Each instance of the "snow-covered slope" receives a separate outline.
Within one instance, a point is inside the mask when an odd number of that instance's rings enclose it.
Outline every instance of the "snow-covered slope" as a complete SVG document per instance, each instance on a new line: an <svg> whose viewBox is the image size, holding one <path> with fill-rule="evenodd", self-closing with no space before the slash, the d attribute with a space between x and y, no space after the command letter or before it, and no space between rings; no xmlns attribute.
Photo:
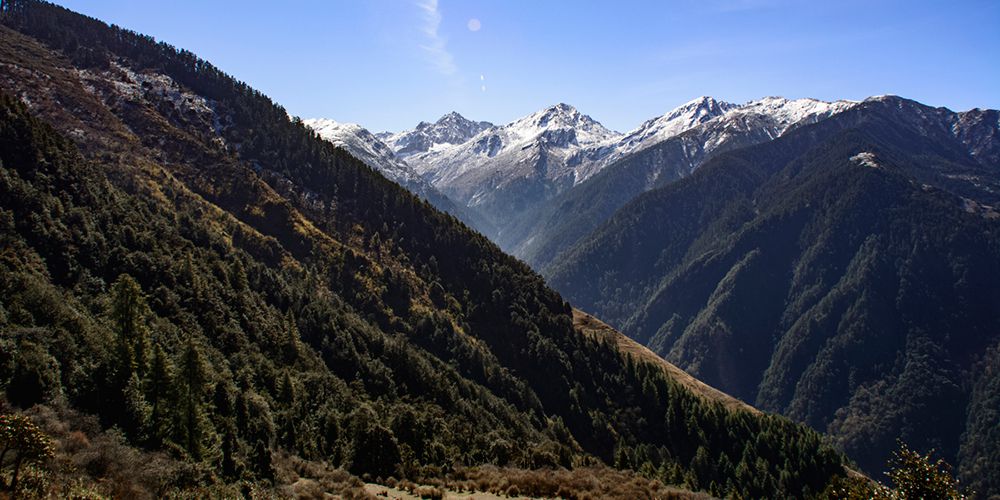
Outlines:
<svg viewBox="0 0 1000 500"><path fill-rule="evenodd" d="M416 154L462 144L484 130L493 126L492 123L482 121L478 122L467 119L455 111L443 116L434 123L421 122L414 129L396 133L384 132L377 134L401 159Z"/></svg>
<svg viewBox="0 0 1000 500"><path fill-rule="evenodd" d="M715 121L706 123L703 143L709 149L724 143L730 134L758 131L765 134L771 139L775 138L796 127L817 122L834 114L847 110L858 103L854 101L843 101L827 102L809 98L791 99L780 97L765 97L734 108Z"/></svg>
<svg viewBox="0 0 1000 500"><path fill-rule="evenodd" d="M619 159L666 140L735 109L740 106L706 96L702 96L686 103L661 116L648 120L635 129L624 135L615 145L612 152L601 161L605 166Z"/></svg>
<svg viewBox="0 0 1000 500"><path fill-rule="evenodd" d="M324 139L346 150L359 159L380 171L383 175L397 183L409 188L413 185L425 187L430 187L412 168L398 158L392 149L388 145L362 126L352 123L343 123L330 119L304 119L303 123L317 132Z"/></svg>
<svg viewBox="0 0 1000 500"><path fill-rule="evenodd" d="M558 104L524 117L506 125L494 126L482 131L464 143L451 147L438 147L408 157L408 161L418 172L432 180L435 185L447 191L465 192L472 188L470 194L459 197L468 199L476 192L469 179L465 179L462 187L454 185L459 178L470 172L478 173L470 177L479 178L489 173L484 166L488 164L505 174L503 177L520 177L525 167L532 169L540 163L545 164L543 177L552 180L567 175L566 162L575 152L583 147L601 144L618 135L567 104ZM497 179L500 185L506 179Z"/></svg>
<svg viewBox="0 0 1000 500"><path fill-rule="evenodd" d="M430 184L403 160L398 157L391 148L374 134L358 124L337 122L330 119L304 119L303 123L314 130L324 139L345 150L368 165L376 169L390 179L444 211L451 213L473 227L485 233L493 232L493 228L476 213L462 204L456 203Z"/></svg>
<svg viewBox="0 0 1000 500"><path fill-rule="evenodd" d="M644 126L626 136L606 162L607 166L617 163L645 169L651 187L658 183L663 169L670 169L680 176L688 174L714 153L754 144L774 139L797 127L817 122L857 105L857 101L843 101L827 102L809 98L791 99L780 97L767 97L738 105L717 101L709 97L703 97L688 103L667 115L646 123L663 122L662 130L651 134L643 131ZM633 135L647 138L634 146L629 144L628 137Z"/></svg>

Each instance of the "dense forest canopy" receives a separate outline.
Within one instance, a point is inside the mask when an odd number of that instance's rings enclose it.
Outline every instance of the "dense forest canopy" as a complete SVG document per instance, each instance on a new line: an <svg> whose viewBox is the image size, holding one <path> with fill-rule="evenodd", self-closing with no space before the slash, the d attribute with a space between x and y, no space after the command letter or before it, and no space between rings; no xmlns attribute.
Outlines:
<svg viewBox="0 0 1000 500"><path fill-rule="evenodd" d="M371 479L444 477L462 467L489 464L527 469L608 465L667 483L718 494L754 497L815 495L844 470L843 459L817 433L781 417L729 408L695 394L653 364L632 360L614 346L574 331L570 307L541 277L453 218L438 211L315 134L259 92L185 51L40 1L4 0L0 12L0 236L5 250L0 255L0 383L11 406L64 423L59 453L110 443L156 457L157 475L136 477L138 494L159 496L178 489L279 484L292 463L300 476L322 464ZM88 460L84 473L100 478L112 473Z"/></svg>

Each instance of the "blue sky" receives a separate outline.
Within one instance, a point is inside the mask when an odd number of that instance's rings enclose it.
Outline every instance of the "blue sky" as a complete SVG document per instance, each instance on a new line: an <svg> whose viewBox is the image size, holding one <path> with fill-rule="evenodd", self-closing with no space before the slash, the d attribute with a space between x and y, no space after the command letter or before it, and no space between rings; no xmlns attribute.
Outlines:
<svg viewBox="0 0 1000 500"><path fill-rule="evenodd" d="M421 120L432 121L453 109L470 118L504 123L557 102L569 103L613 129L624 131L695 97L709 95L735 103L770 95L826 99L859 99L876 94L896 94L950 109L1000 108L1000 1L883 1L689 0L679 1L405 0L264 2L253 0L56 0L64 6L190 50L272 97L295 115L357 122L375 131L409 129Z"/></svg>

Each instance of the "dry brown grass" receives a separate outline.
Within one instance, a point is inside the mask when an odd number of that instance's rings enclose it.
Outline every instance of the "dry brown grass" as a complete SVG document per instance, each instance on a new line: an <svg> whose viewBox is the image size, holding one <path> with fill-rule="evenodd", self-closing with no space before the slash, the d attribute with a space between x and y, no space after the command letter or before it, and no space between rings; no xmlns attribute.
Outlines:
<svg viewBox="0 0 1000 500"><path fill-rule="evenodd" d="M656 354L644 346L626 336L612 327L589 314L573 308L573 317L574 329L584 335L616 345L622 353L630 355L633 359L653 364L661 368L669 378L676 381L697 395L714 402L719 402L727 408L744 410L760 413L756 408L740 400L704 383Z"/></svg>
<svg viewBox="0 0 1000 500"><path fill-rule="evenodd" d="M25 478L26 482L34 481L39 485L30 491L25 491L20 498L71 498L82 499L117 498L139 499L172 498L316 498L369 499L373 497L366 492L362 481L344 470L331 467L327 464L307 461L284 453L276 453L277 486L266 483L242 481L227 483L217 475L211 465L180 460L161 452L150 452L130 446L120 432L103 430L95 417L56 404L35 406L23 412L52 440L56 450L55 458L43 470L32 470ZM16 411L0 399L0 413Z"/></svg>
<svg viewBox="0 0 1000 500"><path fill-rule="evenodd" d="M121 433L114 431L103 431L95 418L60 406L37 405L24 412L52 441L55 447L55 457L47 466L43 477L39 477L39 490L33 493L50 498L100 498L104 497L145 499L160 498L174 491L210 485L213 481L211 471L206 467L176 460L162 453L152 453L129 446Z"/></svg>
<svg viewBox="0 0 1000 500"><path fill-rule="evenodd" d="M304 460L296 456L283 452L276 454L274 464L276 468L278 483L286 485L280 488L281 492L287 496L302 499L323 499L328 498L357 499L369 499L374 498L365 491L363 482L357 477L342 469L332 467L325 463Z"/></svg>
<svg viewBox="0 0 1000 500"><path fill-rule="evenodd" d="M657 480L650 480L632 472L603 467L583 467L572 469L550 469L530 470L490 466L457 469L438 482L438 487L460 492L485 492L499 496L516 497L520 496L569 499L612 499L630 500L647 499L706 499L711 497L705 494L691 492L667 486Z"/></svg>

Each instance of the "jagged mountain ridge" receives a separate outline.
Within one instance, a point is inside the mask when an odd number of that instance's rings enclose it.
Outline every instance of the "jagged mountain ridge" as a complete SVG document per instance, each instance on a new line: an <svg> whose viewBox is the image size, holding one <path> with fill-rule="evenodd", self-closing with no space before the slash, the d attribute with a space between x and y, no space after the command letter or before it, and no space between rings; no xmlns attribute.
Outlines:
<svg viewBox="0 0 1000 500"><path fill-rule="evenodd" d="M542 271L564 251L596 228L620 207L643 192L668 184L688 175L713 155L774 139L799 126L821 120L856 105L845 100L829 103L812 99L790 99L770 97L739 105L721 103L710 98L697 99L664 116L698 116L700 120L682 119L685 126L668 128L675 135L655 134L646 144L605 167L590 179L539 205L537 209L502 231L497 240L502 247Z"/></svg>
<svg viewBox="0 0 1000 500"><path fill-rule="evenodd" d="M397 146L397 154L404 154L408 162L437 187L458 201L477 207L499 227L498 234L503 232L503 227L517 220L538 204L578 184L593 175L614 159L649 146L656 142L711 118L732 107L709 98L698 98L657 119L649 120L628 134L621 134L608 130L595 120L567 104L561 103L531 114L506 125L490 127L462 144L443 145L421 153L409 154Z"/></svg>
<svg viewBox="0 0 1000 500"><path fill-rule="evenodd" d="M546 180L557 180L569 174L564 165L573 150L586 146L602 143L618 135L569 105L560 103L504 125L490 127L462 143L450 147L411 156L408 161L419 172L427 177L435 185L461 194L460 200L474 204L473 198L482 191L476 192L471 180L462 180L463 175L474 177L477 171L488 170L490 165L503 169L504 177L515 177L521 173L520 168L523 164L537 165L542 162L547 165L542 174ZM469 185L473 191L461 190L460 185Z"/></svg>
<svg viewBox="0 0 1000 500"><path fill-rule="evenodd" d="M421 122L414 129L396 133L383 132L376 135L392 148L399 157L404 158L413 155L464 143L479 133L493 126L491 122L469 120L457 112L453 111L443 116L433 123Z"/></svg>
<svg viewBox="0 0 1000 500"><path fill-rule="evenodd" d="M627 133L616 142L613 152L603 159L603 164L609 164L631 154L668 139L739 107L739 105L717 100L708 96L701 96L678 107L661 116L648 120L635 129Z"/></svg>
<svg viewBox="0 0 1000 500"><path fill-rule="evenodd" d="M432 188L424 179L403 161L399 159L390 147L367 129L356 123L346 123L338 122L332 119L302 119L303 123L317 132L321 137L337 146L345 149L357 158L374 167L391 180L421 195L420 191Z"/></svg>
<svg viewBox="0 0 1000 500"><path fill-rule="evenodd" d="M557 104L501 126L468 120L456 112L449 113L434 123L421 122L415 129L394 134L387 132L376 134L371 140L385 140L396 155L457 203L473 207L492 222L495 231L487 233L507 249L533 263L531 245L536 243L533 236L524 237L525 227L538 219L543 204L555 197L568 192L608 166L657 145L689 130L729 115L718 134L705 138L706 144L699 148L710 154L734 142L726 134L747 134L745 129L754 128L761 138L774 138L797 124L806 123L843 109L850 103L826 103L810 99L789 100L780 98L767 98L741 105L737 105L702 96L682 105L659 117L648 120L627 134L619 134L608 130L595 120L566 104ZM648 173L649 182L655 183L661 172ZM695 168L700 159L688 161L687 170ZM638 193L623 194L626 200Z"/></svg>

